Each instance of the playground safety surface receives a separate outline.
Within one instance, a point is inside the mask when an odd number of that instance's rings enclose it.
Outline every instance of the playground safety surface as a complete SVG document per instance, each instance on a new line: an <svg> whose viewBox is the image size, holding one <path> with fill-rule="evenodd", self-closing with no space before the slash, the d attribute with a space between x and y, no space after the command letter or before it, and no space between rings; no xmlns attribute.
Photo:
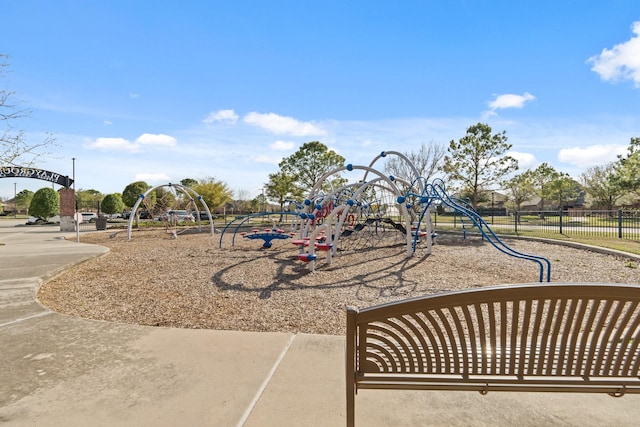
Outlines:
<svg viewBox="0 0 640 427"><path fill-rule="evenodd" d="M297 257L298 249L290 240L275 241L272 248L264 249L260 242L236 237L234 246L227 240L219 247L219 235L183 233L175 239L163 230L137 231L129 242L123 232L110 239L108 233L83 234L80 241L108 246L109 254L69 270L42 287L38 297L47 306L57 311L80 317L145 325L211 329L344 335L346 305L361 307L442 291L489 285L536 282L538 278L538 265L530 261L513 258L501 253L478 237L463 238L459 235L440 235L429 256L420 247L413 257L407 257L402 240L394 239L399 233L390 233L390 239L375 242L375 248L339 251L328 266L321 252L313 274ZM509 240L508 244L519 251L548 257L552 264L551 278L555 282L603 282L640 283L640 271L629 259L539 242Z"/></svg>

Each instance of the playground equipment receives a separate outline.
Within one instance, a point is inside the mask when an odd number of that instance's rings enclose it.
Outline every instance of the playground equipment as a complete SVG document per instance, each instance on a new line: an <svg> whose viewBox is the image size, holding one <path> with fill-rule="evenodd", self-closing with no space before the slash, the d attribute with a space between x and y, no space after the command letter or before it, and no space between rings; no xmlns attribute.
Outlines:
<svg viewBox="0 0 640 427"><path fill-rule="evenodd" d="M237 235L250 240L263 240L262 248L270 248L273 244L273 240L284 240L292 238L296 235L299 228L300 219L298 211L291 212L283 211L285 212L262 213L258 213L236 218L227 224L222 230L220 234L219 245L222 249L224 236L228 232L232 232L232 238L231 245L235 246L235 240ZM290 217L292 220L289 226L289 231L285 231L282 224L277 224L273 217L278 217L282 220L285 217ZM271 222L272 226L263 230L253 227L252 223L261 222L265 220Z"/></svg>
<svg viewBox="0 0 640 427"><path fill-rule="evenodd" d="M275 227L265 229L262 233L259 229L253 229L251 233L245 232L240 233L243 237L251 240L258 239L263 240L263 248L268 248L272 247L272 240L282 240L291 238L296 233L285 234L285 230Z"/></svg>
<svg viewBox="0 0 640 427"><path fill-rule="evenodd" d="M167 187L170 191L174 192L175 199L178 200L186 196L186 212L196 211L194 221L197 221L197 232L203 232L200 212L205 212L209 220L210 233L214 236L214 223L208 206L203 198L196 192L188 187L178 184L169 183L156 186L148 190L139 196L131 211L128 222L127 231L127 239L131 241L131 236L133 223L137 216L138 209L143 205L148 212L153 212L155 206L151 206L147 196L158 189ZM166 231L171 233L173 238L177 238L178 232L177 227L177 217L172 218L164 212L166 217Z"/></svg>
<svg viewBox="0 0 640 427"><path fill-rule="evenodd" d="M466 203L449 195L442 180L438 179L428 182L420 176L411 161L401 153L393 151L380 153L368 166L350 164L332 170L320 177L303 202L295 203L295 212L283 212L278 215L295 215L297 219L287 236L297 237L291 242L299 248L297 258L307 263L310 270L314 271L319 261L319 252L325 252L328 266L338 250L355 251L387 245L403 245L407 256L411 256L420 250L430 254L437 234L434 230L431 217L434 209L441 205L469 220L473 227L478 229L482 237L500 252L516 258L536 263L539 268L539 281L550 281L551 264L545 257L522 253L511 248L498 238L485 221ZM385 175L375 168L376 162L390 155L399 156L413 172L414 176L408 180ZM263 247L269 248L273 239L286 239L284 232L276 234L272 230L263 234L255 233L255 238L264 240ZM340 188L332 189L329 183L344 173L351 175L362 172ZM267 214L251 215L235 225L233 243L237 232L245 221ZM252 234L244 233L244 237L251 238Z"/></svg>

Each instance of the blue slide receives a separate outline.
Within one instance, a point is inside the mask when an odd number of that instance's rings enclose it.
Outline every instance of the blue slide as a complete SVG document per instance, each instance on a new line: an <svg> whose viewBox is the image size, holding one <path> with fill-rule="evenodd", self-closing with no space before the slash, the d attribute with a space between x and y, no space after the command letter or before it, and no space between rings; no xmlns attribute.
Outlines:
<svg viewBox="0 0 640 427"><path fill-rule="evenodd" d="M445 190L444 182L441 180L435 180L425 188L425 192L431 201L435 199L439 200L445 205L453 209L471 220L481 233L484 239L501 252L514 257L534 262L538 264L540 269L539 280L542 283L545 279L545 268L546 270L546 281L550 283L551 271L551 262L545 257L522 253L511 248L502 241L493 231L477 212L470 207L466 207L459 203L449 196Z"/></svg>

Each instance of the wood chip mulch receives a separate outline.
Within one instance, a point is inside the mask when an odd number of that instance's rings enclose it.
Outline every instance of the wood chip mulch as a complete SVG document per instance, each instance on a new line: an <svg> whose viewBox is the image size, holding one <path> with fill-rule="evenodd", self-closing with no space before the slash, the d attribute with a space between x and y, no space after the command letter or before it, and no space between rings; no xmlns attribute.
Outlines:
<svg viewBox="0 0 640 427"><path fill-rule="evenodd" d="M345 306L366 307L386 302L445 291L493 285L538 282L539 269L536 263L507 256L477 237L464 239L456 235L438 237L430 256L422 247L411 257L406 257L405 246L380 242L377 247L340 251L328 266L322 253L313 273L297 258L298 250L289 240L275 240L272 248L262 249L261 242L236 236L235 245L231 246L231 236L226 234L220 248L220 234L179 233L177 238L161 230L134 231L130 241L125 232L81 234L81 242L104 245L111 249L107 254L76 266L55 277L39 289L38 298L45 305L56 311L79 317L145 325L226 330L267 331L343 335L345 330ZM552 282L597 282L640 283L640 271L636 262L622 257L601 254L559 245L513 239L506 242L517 251L548 257L552 264Z"/></svg>

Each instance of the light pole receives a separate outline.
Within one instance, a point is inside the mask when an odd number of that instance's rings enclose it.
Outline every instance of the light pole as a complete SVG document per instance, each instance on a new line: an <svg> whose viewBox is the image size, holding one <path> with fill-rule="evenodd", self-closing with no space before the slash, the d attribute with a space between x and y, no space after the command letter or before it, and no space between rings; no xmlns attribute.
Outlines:
<svg viewBox="0 0 640 427"><path fill-rule="evenodd" d="M17 218L17 183L14 182L14 218Z"/></svg>

